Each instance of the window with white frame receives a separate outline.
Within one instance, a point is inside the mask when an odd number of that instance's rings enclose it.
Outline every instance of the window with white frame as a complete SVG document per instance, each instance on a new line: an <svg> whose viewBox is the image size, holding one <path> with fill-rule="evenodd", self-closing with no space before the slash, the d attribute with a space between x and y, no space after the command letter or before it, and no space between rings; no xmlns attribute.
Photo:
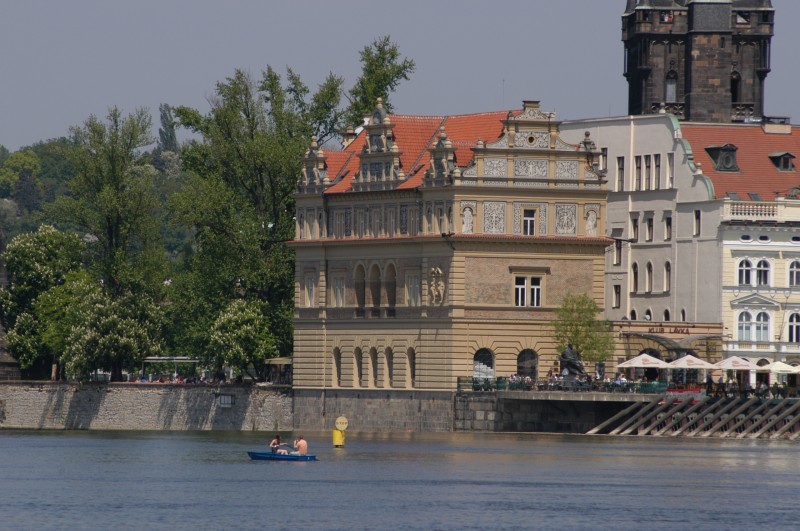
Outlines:
<svg viewBox="0 0 800 531"><path fill-rule="evenodd" d="M672 216L666 216L664 219L664 240L669 242L672 238Z"/></svg>
<svg viewBox="0 0 800 531"><path fill-rule="evenodd" d="M664 266L664 292L669 292L671 289L671 266L670 262L666 262Z"/></svg>
<svg viewBox="0 0 800 531"><path fill-rule="evenodd" d="M631 270L631 291L636 294L639 290L638 268L638 263L633 263Z"/></svg>
<svg viewBox="0 0 800 531"><path fill-rule="evenodd" d="M666 184L666 188L669 189L673 188L674 176L674 153L667 153L667 165Z"/></svg>
<svg viewBox="0 0 800 531"><path fill-rule="evenodd" d="M617 157L617 172L616 191L620 192L624 191L625 187L625 170L624 157Z"/></svg>
<svg viewBox="0 0 800 531"><path fill-rule="evenodd" d="M420 295L421 291L420 272L406 272L406 306L420 306Z"/></svg>
<svg viewBox="0 0 800 531"><path fill-rule="evenodd" d="M635 187L635 191L639 191L642 190L642 156L635 156Z"/></svg>
<svg viewBox="0 0 800 531"><path fill-rule="evenodd" d="M651 190L651 181L652 177L651 168L651 155L645 155L644 158L645 165L644 176L644 190Z"/></svg>
<svg viewBox="0 0 800 531"><path fill-rule="evenodd" d="M701 210L695 210L694 213L693 232L693 236L701 236Z"/></svg>
<svg viewBox="0 0 800 531"><path fill-rule="evenodd" d="M652 292L653 276L653 268L652 263L648 262L646 266L645 290L648 294Z"/></svg>
<svg viewBox="0 0 800 531"><path fill-rule="evenodd" d="M654 173L653 177L654 183L654 189L660 189L661 185L661 154L654 154L653 157Z"/></svg>
<svg viewBox="0 0 800 531"><path fill-rule="evenodd" d="M754 321L750 312L745 311L740 314L738 318L738 324L737 329L739 341L752 341L765 342L769 341L769 330L770 318L768 313L764 312L759 312Z"/></svg>
<svg viewBox="0 0 800 531"><path fill-rule="evenodd" d="M789 286L794 287L800 286L800 261L795 260L790 264L789 271Z"/></svg>
<svg viewBox="0 0 800 531"><path fill-rule="evenodd" d="M535 233L536 209L523 209L523 234L526 235L533 236L537 233Z"/></svg>
<svg viewBox="0 0 800 531"><path fill-rule="evenodd" d="M752 286L752 264L749 260L745 259L739 262L738 269L738 286Z"/></svg>
<svg viewBox="0 0 800 531"><path fill-rule="evenodd" d="M305 277L305 301L306 307L313 307L315 302L315 275L311 274L307 274Z"/></svg>
<svg viewBox="0 0 800 531"><path fill-rule="evenodd" d="M332 301L334 307L345 307L345 291L346 287L344 274L335 274L332 279L333 290L333 294Z"/></svg>
<svg viewBox="0 0 800 531"><path fill-rule="evenodd" d="M788 332L789 342L794 343L800 343L800 314L794 312L789 319L789 325Z"/></svg>
<svg viewBox="0 0 800 531"><path fill-rule="evenodd" d="M542 278L537 276L527 277L529 276L515 276L514 296L515 306L522 307L528 306L535 307L541 307Z"/></svg>
<svg viewBox="0 0 800 531"><path fill-rule="evenodd" d="M654 225L654 221L652 217L647 217L645 221L646 233L646 241L652 241L653 239Z"/></svg>
<svg viewBox="0 0 800 531"><path fill-rule="evenodd" d="M770 284L770 263L766 260L760 260L756 266L756 285L760 287L769 286Z"/></svg>
<svg viewBox="0 0 800 531"><path fill-rule="evenodd" d="M612 308L620 308L621 302L621 285L613 285L613 293Z"/></svg>

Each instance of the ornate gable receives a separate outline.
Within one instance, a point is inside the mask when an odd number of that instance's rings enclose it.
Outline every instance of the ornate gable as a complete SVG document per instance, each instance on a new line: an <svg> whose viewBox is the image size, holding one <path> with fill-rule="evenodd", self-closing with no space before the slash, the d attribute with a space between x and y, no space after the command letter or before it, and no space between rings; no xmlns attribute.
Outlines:
<svg viewBox="0 0 800 531"><path fill-rule="evenodd" d="M759 294L750 294L748 295L731 301L731 307L743 309L749 308L756 309L764 309L771 308L776 309L779 307L778 303L771 299Z"/></svg>
<svg viewBox="0 0 800 531"><path fill-rule="evenodd" d="M393 189L401 182L405 180L405 175L401 167L400 157L401 152L393 133L394 126L391 122L388 114L383 106L382 98L378 98L377 106L368 123L364 126L366 142L359 156L360 160L360 170L356 173L353 183L353 191L368 191Z"/></svg>

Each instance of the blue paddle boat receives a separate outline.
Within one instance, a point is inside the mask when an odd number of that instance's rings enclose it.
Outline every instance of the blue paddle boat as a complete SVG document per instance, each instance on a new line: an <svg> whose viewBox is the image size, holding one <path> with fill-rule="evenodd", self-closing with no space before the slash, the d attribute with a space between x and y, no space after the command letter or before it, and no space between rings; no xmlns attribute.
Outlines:
<svg viewBox="0 0 800 531"><path fill-rule="evenodd" d="M310 454L303 455L295 454L280 454L269 451L247 451L248 454L251 460L260 460L283 461L316 461L316 455Z"/></svg>

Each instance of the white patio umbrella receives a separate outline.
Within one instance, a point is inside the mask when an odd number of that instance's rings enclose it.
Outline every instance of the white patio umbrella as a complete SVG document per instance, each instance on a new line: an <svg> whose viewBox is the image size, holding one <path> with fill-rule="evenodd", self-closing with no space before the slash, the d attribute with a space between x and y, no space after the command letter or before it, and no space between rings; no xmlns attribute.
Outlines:
<svg viewBox="0 0 800 531"><path fill-rule="evenodd" d="M640 355L617 365L618 368L656 368L660 369L667 368L670 366L665 361L661 360L647 354L640 354Z"/></svg>
<svg viewBox="0 0 800 531"><path fill-rule="evenodd" d="M758 370L759 366L752 362L743 358L736 356L731 356L720 361L714 364L715 369L730 370L736 370L751 371Z"/></svg>
<svg viewBox="0 0 800 531"><path fill-rule="evenodd" d="M712 370L719 369L715 365L700 359L694 356L686 354L686 356L679 358L668 364L668 368L673 369L697 369Z"/></svg>
<svg viewBox="0 0 800 531"><path fill-rule="evenodd" d="M779 361L775 361L775 362L759 367L758 371L763 372L767 371L774 374L796 374L800 371L800 367L795 367L783 362Z"/></svg>

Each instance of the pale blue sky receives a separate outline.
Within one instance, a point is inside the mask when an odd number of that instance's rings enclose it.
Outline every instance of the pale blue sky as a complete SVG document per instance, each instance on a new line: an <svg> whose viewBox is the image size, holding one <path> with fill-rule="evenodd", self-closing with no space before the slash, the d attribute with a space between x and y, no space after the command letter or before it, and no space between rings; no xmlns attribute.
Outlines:
<svg viewBox="0 0 800 531"><path fill-rule="evenodd" d="M411 80L400 85L393 99L396 112L408 114L452 114L518 108L523 99L541 100L544 110L556 111L560 120L626 114L627 85L622 75L623 53L620 29L625 0L507 0L503 2L478 1L290 0L275 2L251 0L69 0L4 0L0 16L0 143L13 150L36 141L66 135L69 126L82 123L89 114L104 115L113 104L127 112L137 107L148 107L158 125L158 104L189 105L206 112L215 83L242 67L257 76L268 64L283 72L288 64L313 88L331 71L343 76L349 89L359 72L358 51L378 37L389 33L404 55L415 60L418 67ZM773 0L776 16L771 72L766 83L766 115L789 116L800 124L800 100L797 95L800 48L800 0Z"/></svg>

